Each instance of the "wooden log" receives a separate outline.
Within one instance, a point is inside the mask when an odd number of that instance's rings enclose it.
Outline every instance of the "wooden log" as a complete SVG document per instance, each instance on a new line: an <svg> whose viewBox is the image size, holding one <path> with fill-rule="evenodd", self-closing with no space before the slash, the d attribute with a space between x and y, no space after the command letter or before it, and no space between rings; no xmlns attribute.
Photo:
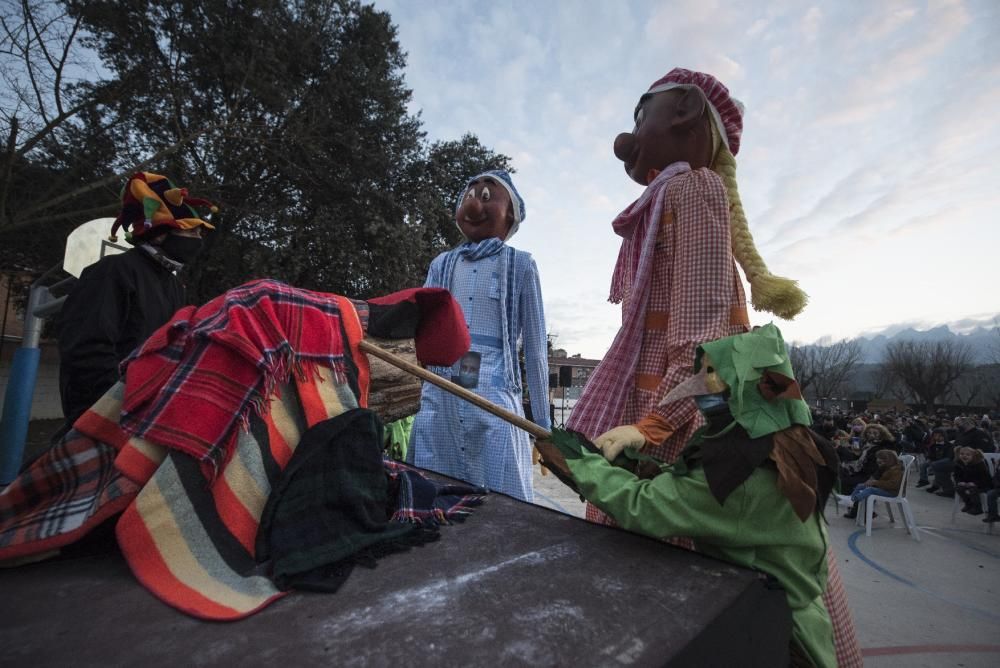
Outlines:
<svg viewBox="0 0 1000 668"><path fill-rule="evenodd" d="M419 410L421 391L421 380L410 373L369 354L371 377L369 396L369 408L375 412L385 424L414 414ZM381 339L373 337L365 337L374 344L417 366L414 339Z"/></svg>
<svg viewBox="0 0 1000 668"><path fill-rule="evenodd" d="M547 439L552 436L549 432L520 416L515 414L456 384L441 378L421 367L417 364L401 357L386 349L379 346L375 339L366 339L360 343L359 348L368 355L370 361L376 358L383 360L394 366L435 385L448 392L463 399L524 430L536 438Z"/></svg>

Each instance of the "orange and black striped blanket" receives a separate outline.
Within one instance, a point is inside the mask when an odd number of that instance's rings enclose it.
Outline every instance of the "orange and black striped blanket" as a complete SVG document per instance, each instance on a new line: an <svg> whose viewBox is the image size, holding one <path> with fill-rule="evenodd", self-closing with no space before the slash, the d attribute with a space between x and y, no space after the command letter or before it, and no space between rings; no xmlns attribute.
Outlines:
<svg viewBox="0 0 1000 668"><path fill-rule="evenodd" d="M74 429L61 442L42 455L0 495L0 564L46 554L79 539L107 519L123 512L116 526L117 541L133 572L144 586L166 603L198 618L223 621L245 618L284 595L265 574L255 560L255 541L261 516L270 493L295 450L302 434L311 426L357 406L355 396L346 383L337 384L332 370L324 369L313 379L295 379L277 389L263 415L252 415L248 429L238 431L234 452L217 477L211 478L197 459L126 434L116 423L123 387L117 384L77 422ZM449 499L446 504L412 507L413 499L399 497L397 518L443 522L460 519L482 500L480 495L467 495ZM397 476L409 467L387 460L387 473Z"/></svg>
<svg viewBox="0 0 1000 668"><path fill-rule="evenodd" d="M367 403L367 360L356 348L363 333L356 315L345 299L344 353L352 357L351 374L330 366L315 365L306 373L293 373L277 385L244 419L231 422L232 436L221 435L231 449L220 461L221 468L205 467L203 460L183 451L155 444L120 427L125 386L119 382L80 419L63 441L38 459L0 495L0 562L37 557L75 541L107 519L121 513L115 536L131 569L143 585L164 602L193 616L213 620L235 620L250 615L283 595L255 561L255 543L261 516L271 491L308 428ZM423 508L406 507L412 500L400 498L399 519L421 520L429 515L440 521L463 516L482 499L480 495L453 497L446 504ZM397 475L400 465L388 464L387 473ZM181 418L172 427L184 429Z"/></svg>

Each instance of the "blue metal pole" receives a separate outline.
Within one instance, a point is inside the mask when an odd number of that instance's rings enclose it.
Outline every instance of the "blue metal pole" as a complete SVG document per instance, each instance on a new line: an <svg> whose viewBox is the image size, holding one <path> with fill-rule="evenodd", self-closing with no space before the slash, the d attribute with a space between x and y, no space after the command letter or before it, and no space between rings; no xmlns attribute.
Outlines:
<svg viewBox="0 0 1000 668"><path fill-rule="evenodd" d="M58 269L58 265L46 272L31 285L26 312L22 344L15 352L7 384L2 417L0 421L0 486L5 486L15 479L21 467L31 413L31 408L40 357L40 338L44 315L36 312L51 301L51 293L42 283L54 271Z"/></svg>
<svg viewBox="0 0 1000 668"><path fill-rule="evenodd" d="M16 478L21 466L31 412L33 396L40 356L40 348L19 347L15 352L7 385L2 418L0 422L0 485L7 485Z"/></svg>

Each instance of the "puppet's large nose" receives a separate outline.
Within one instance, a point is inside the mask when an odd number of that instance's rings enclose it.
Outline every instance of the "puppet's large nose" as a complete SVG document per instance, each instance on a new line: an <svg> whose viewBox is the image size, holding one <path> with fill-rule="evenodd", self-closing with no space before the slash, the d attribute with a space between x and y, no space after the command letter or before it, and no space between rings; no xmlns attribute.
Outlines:
<svg viewBox="0 0 1000 668"><path fill-rule="evenodd" d="M628 161L632 155L634 150L636 141L634 135L628 132L624 132L615 137L613 150L616 157L623 162Z"/></svg>
<svg viewBox="0 0 1000 668"><path fill-rule="evenodd" d="M483 216L483 209L481 201L476 197L469 198L466 198L460 208L458 215L459 219L465 219L473 221L479 221Z"/></svg>

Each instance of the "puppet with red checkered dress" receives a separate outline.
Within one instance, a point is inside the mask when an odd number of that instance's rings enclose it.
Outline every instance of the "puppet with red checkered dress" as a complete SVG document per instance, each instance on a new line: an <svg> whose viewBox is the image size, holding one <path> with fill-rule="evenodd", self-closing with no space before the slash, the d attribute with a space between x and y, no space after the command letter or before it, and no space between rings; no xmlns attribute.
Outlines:
<svg viewBox="0 0 1000 668"><path fill-rule="evenodd" d="M675 68L651 85L635 107L633 131L619 134L613 146L629 177L646 188L640 197L615 218L612 229L623 239L612 279L609 301L622 304L622 325L598 369L592 374L566 426L593 441L611 461L629 446L662 461L673 461L704 421L692 398L659 406L660 399L692 375L691 361L699 344L750 331L745 292L736 265L741 265L751 289L753 307L790 320L806 306L807 297L794 281L771 274L754 246L737 188L735 155L739 152L743 122L743 106L720 81L708 74ZM833 618L839 665L862 665L840 578L832 554L828 591L824 600ZM587 519L609 525L615 521L588 503Z"/></svg>

